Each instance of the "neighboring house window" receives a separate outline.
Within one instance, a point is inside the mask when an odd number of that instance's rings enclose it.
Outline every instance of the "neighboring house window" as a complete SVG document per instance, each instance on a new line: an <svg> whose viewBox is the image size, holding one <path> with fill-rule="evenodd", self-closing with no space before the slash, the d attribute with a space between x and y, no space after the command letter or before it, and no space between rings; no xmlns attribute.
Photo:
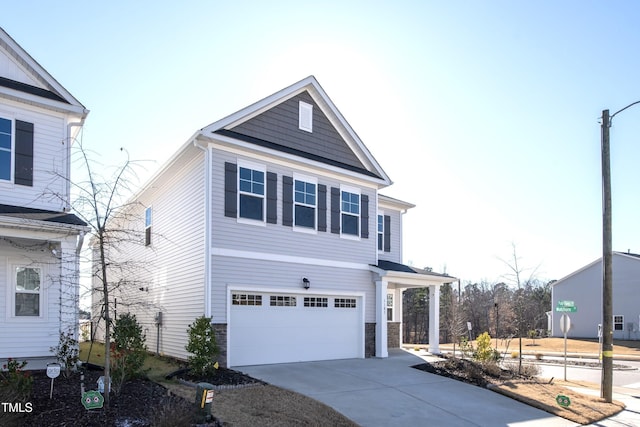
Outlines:
<svg viewBox="0 0 640 427"><path fill-rule="evenodd" d="M12 165L12 121L6 119L0 118L0 180L11 181Z"/></svg>
<svg viewBox="0 0 640 427"><path fill-rule="evenodd" d="M152 215L152 208L148 206L145 210L145 246L149 246L151 243L151 237Z"/></svg>
<svg viewBox="0 0 640 427"><path fill-rule="evenodd" d="M360 208L360 194L351 191L341 190L341 230L342 234L359 236Z"/></svg>
<svg viewBox="0 0 640 427"><path fill-rule="evenodd" d="M42 272L40 267L15 267L15 316L40 316L40 312L42 285Z"/></svg>
<svg viewBox="0 0 640 427"><path fill-rule="evenodd" d="M253 294L232 294L232 305L256 306L262 306L262 296Z"/></svg>
<svg viewBox="0 0 640 427"><path fill-rule="evenodd" d="M11 181L18 185L33 186L33 173L34 125L31 123L15 120L15 135L13 132L13 121L5 118L0 118L0 180Z"/></svg>
<svg viewBox="0 0 640 427"><path fill-rule="evenodd" d="M613 318L614 327L614 331L623 331L624 329L624 316L620 315L615 315Z"/></svg>
<svg viewBox="0 0 640 427"><path fill-rule="evenodd" d="M309 132L312 132L313 128L313 105L302 101L299 101L299 129Z"/></svg>
<svg viewBox="0 0 640 427"><path fill-rule="evenodd" d="M387 294L387 299L386 303L387 311L387 321L393 321L393 294Z"/></svg>
<svg viewBox="0 0 640 427"><path fill-rule="evenodd" d="M238 205L239 217L252 220L265 221L265 171L253 168L240 166L238 176L239 180L238 189Z"/></svg>
<svg viewBox="0 0 640 427"><path fill-rule="evenodd" d="M377 241L378 251L383 251L384 247L384 215L378 214L377 217Z"/></svg>
<svg viewBox="0 0 640 427"><path fill-rule="evenodd" d="M298 227L304 227L314 229L316 228L316 200L317 202L316 192L317 184L308 179L294 179L294 224Z"/></svg>

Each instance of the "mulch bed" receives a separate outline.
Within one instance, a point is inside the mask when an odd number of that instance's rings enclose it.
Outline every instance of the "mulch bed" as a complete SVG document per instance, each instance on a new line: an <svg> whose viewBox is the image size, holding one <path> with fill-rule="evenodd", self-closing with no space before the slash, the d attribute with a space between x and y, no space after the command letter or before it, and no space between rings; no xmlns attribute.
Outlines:
<svg viewBox="0 0 640 427"><path fill-rule="evenodd" d="M170 394L166 388L159 384L144 378L132 380L126 383L119 394L110 393L110 408L86 410L81 402L80 373L73 373L68 379L61 375L54 380L53 397L49 399L51 382L44 371L32 371L34 380L32 394L28 401L31 405L31 413L24 412L18 416L1 411L0 406L0 426L31 426L46 427L71 426L75 427L96 426L133 426L137 427L163 425L169 426L194 425L192 416L194 403ZM217 371L215 376L208 378L184 377L191 382L205 382L215 385L232 385L247 384L258 381L239 372L222 368ZM84 375L85 391L97 390L97 381L102 371L85 370ZM209 424L203 425L215 426L220 424L216 419Z"/></svg>

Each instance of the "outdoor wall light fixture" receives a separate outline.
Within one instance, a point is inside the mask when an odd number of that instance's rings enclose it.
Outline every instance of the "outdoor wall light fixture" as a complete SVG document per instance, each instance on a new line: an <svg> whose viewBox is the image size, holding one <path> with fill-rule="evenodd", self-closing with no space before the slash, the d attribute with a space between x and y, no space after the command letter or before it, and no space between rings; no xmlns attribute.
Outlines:
<svg viewBox="0 0 640 427"><path fill-rule="evenodd" d="M305 278L302 279L303 285L303 286L305 289L309 289L310 285L310 283L309 279L305 277Z"/></svg>

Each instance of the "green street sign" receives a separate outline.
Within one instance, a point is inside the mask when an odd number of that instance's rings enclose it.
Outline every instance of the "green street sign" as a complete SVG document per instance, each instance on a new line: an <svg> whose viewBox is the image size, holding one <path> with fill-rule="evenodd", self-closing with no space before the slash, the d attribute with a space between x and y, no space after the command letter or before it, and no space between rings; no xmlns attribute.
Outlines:
<svg viewBox="0 0 640 427"><path fill-rule="evenodd" d="M103 407L104 399L101 393L97 391L88 391L83 394L81 400L83 405L87 410L94 409L98 409Z"/></svg>
<svg viewBox="0 0 640 427"><path fill-rule="evenodd" d="M577 312L577 308L575 305L574 301L558 301L557 305L555 309L556 312Z"/></svg>
<svg viewBox="0 0 640 427"><path fill-rule="evenodd" d="M556 401L558 404L559 405L565 408L570 406L571 402L569 397L564 395L560 395L560 394L556 396Z"/></svg>

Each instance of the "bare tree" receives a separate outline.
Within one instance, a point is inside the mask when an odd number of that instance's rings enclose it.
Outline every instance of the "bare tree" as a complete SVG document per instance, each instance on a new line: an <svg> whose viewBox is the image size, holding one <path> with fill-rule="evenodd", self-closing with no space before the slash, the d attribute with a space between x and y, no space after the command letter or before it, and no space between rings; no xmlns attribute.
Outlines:
<svg viewBox="0 0 640 427"><path fill-rule="evenodd" d="M104 404L109 408L109 400L111 331L114 315L112 294L122 287L139 285L130 273L142 265L120 260L116 257L122 244L144 245L144 229L130 226L137 223L131 218L136 214L135 203L127 202L133 193L136 174L134 169L140 162L130 160L125 150L119 149L127 156L120 167L106 168L93 159L99 157L94 153L87 150L80 141L76 141L72 153L72 162L77 167L73 170L83 175L83 179L70 181L71 191L73 195L71 206L77 215L88 224L92 234L90 244L92 255L92 292L97 292L101 303L101 315L105 323L104 377L105 381Z"/></svg>
<svg viewBox="0 0 640 427"><path fill-rule="evenodd" d="M510 260L501 260L508 268L509 272L503 276L506 280L517 287L515 298L515 304L517 316L517 333L519 341L519 357L518 374L522 373L522 335L525 328L524 317L524 300L525 286L529 286L536 280L535 277L537 271L537 267L532 269L527 269L521 266L520 258L517 254L516 244L512 242L512 252ZM527 277L528 270L530 272Z"/></svg>

